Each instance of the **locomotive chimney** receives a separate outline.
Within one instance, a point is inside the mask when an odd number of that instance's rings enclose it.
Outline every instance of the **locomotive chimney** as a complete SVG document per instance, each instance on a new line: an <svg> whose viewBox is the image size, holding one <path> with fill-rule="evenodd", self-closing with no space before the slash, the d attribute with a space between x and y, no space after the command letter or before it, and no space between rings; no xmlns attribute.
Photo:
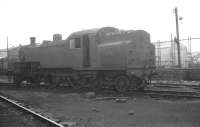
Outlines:
<svg viewBox="0 0 200 127"><path fill-rule="evenodd" d="M30 37L30 45L35 46L36 44L36 38L34 37Z"/></svg>

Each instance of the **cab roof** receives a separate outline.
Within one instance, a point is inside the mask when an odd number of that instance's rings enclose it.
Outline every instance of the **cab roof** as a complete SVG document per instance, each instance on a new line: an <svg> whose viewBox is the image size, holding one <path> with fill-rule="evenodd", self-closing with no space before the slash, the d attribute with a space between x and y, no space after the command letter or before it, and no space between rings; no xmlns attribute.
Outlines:
<svg viewBox="0 0 200 127"><path fill-rule="evenodd" d="M114 32L118 32L120 31L116 28L112 27L104 27L100 28L97 28L85 30L79 31L73 33L68 37L76 36L80 36L86 34L96 34L101 33Z"/></svg>

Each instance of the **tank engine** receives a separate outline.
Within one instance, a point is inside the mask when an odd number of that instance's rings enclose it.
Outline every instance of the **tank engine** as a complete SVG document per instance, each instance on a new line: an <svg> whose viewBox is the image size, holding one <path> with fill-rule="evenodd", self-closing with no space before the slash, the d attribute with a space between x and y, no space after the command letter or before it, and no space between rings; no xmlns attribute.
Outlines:
<svg viewBox="0 0 200 127"><path fill-rule="evenodd" d="M154 45L150 43L150 34L142 30L131 31L127 31L121 30L111 27L102 27L104 28L97 29L85 30L77 32L72 33L66 40L62 40L62 37L58 36L54 36L53 42L45 41L41 44L39 46L34 44L34 39L32 39L32 45L21 48L19 53L20 55L20 62L15 63L15 75L14 79L15 83L19 84L22 80L28 80L34 82L34 84L40 84L41 82L45 82L45 84L56 86L66 84L71 86L77 89L84 87L88 87L96 89L99 89L103 87L108 87L115 88L117 91L122 92L132 88L140 89L145 87L147 83L146 82L149 77L154 69L155 65L155 49Z"/></svg>

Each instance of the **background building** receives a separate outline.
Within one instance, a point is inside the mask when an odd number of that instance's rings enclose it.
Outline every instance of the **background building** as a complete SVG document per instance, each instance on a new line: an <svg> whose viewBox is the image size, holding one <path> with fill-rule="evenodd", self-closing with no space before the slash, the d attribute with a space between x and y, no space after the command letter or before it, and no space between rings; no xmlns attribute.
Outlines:
<svg viewBox="0 0 200 127"><path fill-rule="evenodd" d="M190 68L200 68L200 52L195 52L191 53L191 55L189 65Z"/></svg>
<svg viewBox="0 0 200 127"><path fill-rule="evenodd" d="M173 42L157 42L153 44L155 44L156 52L156 66L159 67L177 67L178 65L178 58L177 47L176 43L172 41ZM188 68L189 62L189 56L188 58L189 52L188 54L187 47L185 45L181 44L180 45L181 67L184 68Z"/></svg>

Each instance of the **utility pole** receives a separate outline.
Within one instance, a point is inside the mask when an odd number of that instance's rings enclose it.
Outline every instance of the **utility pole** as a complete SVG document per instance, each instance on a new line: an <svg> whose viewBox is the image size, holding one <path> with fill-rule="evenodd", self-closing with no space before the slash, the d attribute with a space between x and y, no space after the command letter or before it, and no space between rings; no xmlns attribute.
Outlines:
<svg viewBox="0 0 200 127"><path fill-rule="evenodd" d="M9 46L8 41L8 35L6 39L7 41L7 69L9 69L9 47L8 44Z"/></svg>
<svg viewBox="0 0 200 127"><path fill-rule="evenodd" d="M174 43L172 33L171 34L171 48L170 53L171 51L170 56L171 61L170 61L172 66L173 64L174 66Z"/></svg>
<svg viewBox="0 0 200 127"><path fill-rule="evenodd" d="M179 23L178 19L179 21L178 16L178 10L176 6L175 10L175 14L176 26L176 37L175 41L177 45L178 55L178 67L181 68L181 63L180 50L180 46L179 33Z"/></svg>

